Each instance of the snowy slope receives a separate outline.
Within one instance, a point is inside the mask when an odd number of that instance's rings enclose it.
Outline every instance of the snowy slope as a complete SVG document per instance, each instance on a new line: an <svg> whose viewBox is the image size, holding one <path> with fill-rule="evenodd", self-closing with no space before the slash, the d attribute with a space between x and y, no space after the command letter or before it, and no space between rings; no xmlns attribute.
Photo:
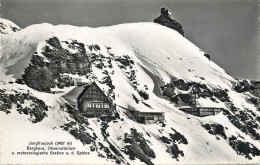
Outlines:
<svg viewBox="0 0 260 165"><path fill-rule="evenodd" d="M90 152L89 156L81 162L89 163L87 159L94 159L99 163L115 163L115 160L119 160L123 163L138 164L143 163L146 159L138 158L132 159L126 151L128 143L124 139L127 135L132 136L131 128L133 128L145 139L155 156L148 157L153 164L196 163L254 163L259 162L259 157L251 155L252 159L248 159L243 155L237 153L231 146L229 138L233 136L244 143L248 142L259 150L260 146L259 142L233 125L223 113L213 116L201 118L186 114L178 110L177 106L166 99L158 92L161 86L169 83L173 80L182 79L188 82L205 83L210 90L219 89L226 90L233 105L243 111L249 109L258 117L260 113L256 106L250 103L246 99L251 94L238 93L231 89L236 80L213 62L204 57L204 52L177 32L166 27L153 23L132 23L99 28L79 27L67 25L54 26L49 24L32 25L18 32L5 35L0 38L1 49L0 53L2 81L9 80L11 76L7 76L8 67L17 67L11 74L18 70L24 70L29 61L20 66L19 60L30 57L34 51L40 56L44 57L43 53L48 45L45 41L54 36L60 40L63 48L74 54L77 50L69 47L65 42L71 43L74 39L88 47L95 44L99 46L101 50L94 50L86 49L86 54L93 58L101 59L92 63L92 77L88 80L96 80L108 95L110 86L100 82L108 75L112 80L114 98L114 103L126 108L131 107L141 111L160 111L165 113L165 125L159 123L148 125L138 124L127 117L124 109L117 107L120 118L113 122L105 123L109 126L105 130L108 136L104 136L104 122L97 119L89 119L87 128L91 136L97 135L97 139L90 144L98 148L94 153L89 145L82 146L79 140L74 139L69 133L59 127L74 120L67 112L61 111L62 100L59 99L62 94L53 94L36 91L24 85L2 83L1 89L29 90L36 97L40 99L53 108L48 111L48 116L41 122L34 124L30 123L13 109L8 115L0 111L4 137L17 137L20 126L24 126L26 133L30 130L43 130L30 135L24 134L22 139L13 139L22 145L31 138L37 139L39 137L47 141L57 139L57 135L64 140L68 138L80 148ZM206 124L216 124L223 125L226 138L218 134L212 135L202 126ZM204 98L199 98L199 104L206 106L222 107L231 111L230 106L216 98L217 102ZM104 158L95 152L103 152L99 144L108 147L110 143L120 152L121 156L111 151L117 158L110 158L105 154ZM188 144L172 141L166 144L161 138L170 139L171 135L178 132L186 138ZM184 155L179 154L177 159L172 157L172 154L168 152L171 146L177 146L179 150L183 151ZM11 156L9 150L4 149L2 163L12 163L13 160L6 160ZM125 59L127 55L134 63L123 67L118 59ZM74 164L78 161L74 156L64 159L60 158L59 163L65 163L69 158ZM149 94L149 99L145 100L139 95L138 91L144 91ZM7 128L14 127L14 118L19 124L15 131L8 131ZM46 163L44 159L34 160L39 163ZM96 67L101 60L103 64L103 68ZM81 127L82 123L78 123L72 128ZM141 102L138 103L133 99L133 95ZM134 72L134 78L130 80L131 72ZM65 93L73 88L64 88ZM25 162L22 157L18 157L21 162ZM12 150L17 150L16 146L12 146ZM47 132L52 132L50 137ZM4 138L3 143L8 142ZM260 121L255 121L258 125Z"/></svg>
<svg viewBox="0 0 260 165"><path fill-rule="evenodd" d="M11 21L1 18L0 19L0 35L12 33L17 31L21 30L21 28Z"/></svg>

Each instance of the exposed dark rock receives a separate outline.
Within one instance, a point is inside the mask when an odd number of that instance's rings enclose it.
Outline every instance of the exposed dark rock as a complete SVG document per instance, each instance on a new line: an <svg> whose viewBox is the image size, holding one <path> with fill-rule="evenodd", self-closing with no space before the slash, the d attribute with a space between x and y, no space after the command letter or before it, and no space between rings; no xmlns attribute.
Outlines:
<svg viewBox="0 0 260 165"><path fill-rule="evenodd" d="M133 98L138 105L139 101L134 94L132 94Z"/></svg>
<svg viewBox="0 0 260 165"><path fill-rule="evenodd" d="M105 139L109 136L110 136L108 132L106 132L106 130L109 126L107 122L102 121L101 125L102 127L101 126L101 131Z"/></svg>
<svg viewBox="0 0 260 165"><path fill-rule="evenodd" d="M115 89L115 86L114 86L110 77L111 76L107 76L106 78L105 76L101 83L104 84L105 84L111 88L109 89L113 89L111 90Z"/></svg>
<svg viewBox="0 0 260 165"><path fill-rule="evenodd" d="M58 49L62 49L61 43L60 42L58 38L56 37L52 37L54 38L50 38L49 40L45 41L52 46Z"/></svg>
<svg viewBox="0 0 260 165"><path fill-rule="evenodd" d="M219 89L216 90L212 93L214 93L214 97L215 95L220 101L224 102L229 101L229 97L226 91Z"/></svg>
<svg viewBox="0 0 260 165"><path fill-rule="evenodd" d="M179 101L181 101L188 105L191 105L190 99L196 94L198 98L201 97L205 98L209 98L214 101L216 102L216 101L213 97L213 92L206 86L208 85L198 83L196 82L185 82L184 80L180 79L160 87L162 88L161 89L162 94L172 102L179 104ZM176 90L176 88L180 90L187 91L188 91L188 93L186 92L182 92L186 94L183 94Z"/></svg>
<svg viewBox="0 0 260 165"><path fill-rule="evenodd" d="M75 50L79 50L77 51L84 54L86 53L85 46L83 43L77 42L77 40L74 40L70 43L67 42L69 48L71 48Z"/></svg>
<svg viewBox="0 0 260 165"><path fill-rule="evenodd" d="M155 158L155 155L153 151L149 146L147 143L147 141L143 138L142 134L141 134L136 131L137 130L132 128L131 130L131 134L125 134L125 137L124 142L126 143L130 143L130 145L128 145L124 148L126 148L125 153L129 155L130 159L134 160L136 158L140 159L143 162L150 165L153 164L150 159L153 158Z"/></svg>
<svg viewBox="0 0 260 165"><path fill-rule="evenodd" d="M148 104L144 102L142 102L144 105L152 109L152 107Z"/></svg>
<svg viewBox="0 0 260 165"><path fill-rule="evenodd" d="M169 83L160 87L163 97L164 96L170 99L175 96L175 95L174 91L175 87L172 83Z"/></svg>
<svg viewBox="0 0 260 165"><path fill-rule="evenodd" d="M249 101L253 104L255 105L259 105L260 103L260 99L255 97L251 97L247 100Z"/></svg>
<svg viewBox="0 0 260 165"><path fill-rule="evenodd" d="M196 83L193 83L191 87L191 93L194 94L200 94L202 92L200 86L201 88L200 84Z"/></svg>
<svg viewBox="0 0 260 165"><path fill-rule="evenodd" d="M22 30L16 27L11 27L14 32L15 32Z"/></svg>
<svg viewBox="0 0 260 165"><path fill-rule="evenodd" d="M174 86L180 90L182 90L187 91L189 88L189 84L184 82L184 80L180 79L172 82Z"/></svg>
<svg viewBox="0 0 260 165"><path fill-rule="evenodd" d="M186 138L181 134L174 129L172 127L172 130L176 133L172 134L172 133L169 134L171 139L172 139L172 141L176 143L177 141L180 145L180 143L184 144L188 144L188 142Z"/></svg>
<svg viewBox="0 0 260 165"><path fill-rule="evenodd" d="M210 97L210 99L213 95L213 92L209 89L204 89L201 94L200 96L206 98L206 97Z"/></svg>
<svg viewBox="0 0 260 165"><path fill-rule="evenodd" d="M227 137L225 133L225 130L223 126L219 124L203 124L202 126L207 130L208 130L209 133L213 135L219 135L223 137L225 139L227 139Z"/></svg>
<svg viewBox="0 0 260 165"><path fill-rule="evenodd" d="M172 16L170 10L166 7L162 7L161 10L161 15L157 18L154 20L154 22L170 28L175 30L181 34L182 35L184 35L184 32L182 28L182 25L172 18Z"/></svg>
<svg viewBox="0 0 260 165"><path fill-rule="evenodd" d="M176 129L170 128L174 131L174 135L173 133L168 134L170 135L170 138L168 138L164 136L161 137L162 142L166 143L167 147L167 148L166 152L170 153L172 156L172 158L177 160L178 161L179 161L179 157L182 156L182 157L184 156L184 152L181 150L179 148L177 144L188 144L188 142L186 138L181 134L175 130Z"/></svg>
<svg viewBox="0 0 260 165"><path fill-rule="evenodd" d="M60 74L64 73L68 73L81 75L85 75L90 72L90 63L88 57L86 53L84 44L80 43L75 40L71 42L65 42L71 50L72 49L77 50L77 53L72 53L65 49L63 49L61 43L57 37L52 37L45 42L52 46L47 45L42 53L43 57L37 54L33 55L31 59L30 64L25 70L22 76L25 83L30 87L37 90L42 91L48 91L57 85L61 88L65 86L69 86L73 84L73 82L69 80L67 81L60 78Z"/></svg>
<svg viewBox="0 0 260 165"><path fill-rule="evenodd" d="M199 96L197 97L202 97L204 98L209 97L210 99L213 95L213 93L205 84L195 83L197 82L193 82L189 84L191 84L191 92L192 94L196 94Z"/></svg>
<svg viewBox="0 0 260 165"><path fill-rule="evenodd" d="M26 84L30 87L37 90L42 91L50 91L50 87L51 88L55 87L54 77L53 73L48 67L44 66L43 67L36 65L32 65L30 64L25 70L23 75L22 76Z"/></svg>
<svg viewBox="0 0 260 165"><path fill-rule="evenodd" d="M107 138L106 129L108 127L107 123L103 122L103 120L101 124L102 126L101 130L102 134L106 140L106 141L109 145L109 147L104 146L104 145L97 140L98 137L97 136L93 131L93 129L89 128L85 123L81 123L77 121L72 121L68 123L67 123L60 127L62 128L66 131L67 131L73 136L77 139L81 141L84 145L88 145L90 148L91 152L97 152L99 157L101 157L109 159L114 159L118 165L119 164L122 162L117 157L119 156L122 160L122 156L120 153L106 138ZM91 136L90 132L93 132L93 136ZM99 152L99 150L102 150L103 152ZM103 153L104 151L105 155L101 154Z"/></svg>
<svg viewBox="0 0 260 165"><path fill-rule="evenodd" d="M88 46L89 50L92 51L92 50L99 51L100 49L99 45L95 44Z"/></svg>
<svg viewBox="0 0 260 165"><path fill-rule="evenodd" d="M83 144L91 144L92 140L93 141L91 136L87 133L83 133L76 131L78 130L72 129L74 130L69 131L75 138L80 140Z"/></svg>
<svg viewBox="0 0 260 165"><path fill-rule="evenodd" d="M109 143L109 148L118 156L122 159L123 157L119 150L113 145L108 141ZM119 164L121 164L121 161L117 159L116 158L116 163ZM114 156L114 158L115 158L115 157Z"/></svg>
<svg viewBox="0 0 260 165"><path fill-rule="evenodd" d="M128 67L130 67L131 70L133 63L134 65L134 61L127 55L123 55L122 57L120 56L116 57L115 61L116 61L120 62L123 66Z"/></svg>
<svg viewBox="0 0 260 165"><path fill-rule="evenodd" d="M3 111L8 114L9 113L11 113L12 106L16 106L16 110L21 114L30 115L30 116L29 120L34 123L40 122L41 121L47 116L46 111L48 111L48 108L43 101L38 99L38 98L32 96L28 93L21 93L16 91L12 91L16 93L14 94L7 94L6 95L5 90L0 90L0 111ZM21 105L25 103L25 100L29 100L33 102L28 106L25 107Z"/></svg>
<svg viewBox="0 0 260 165"><path fill-rule="evenodd" d="M240 93L249 91L250 87L248 83L244 83L247 81L243 82L241 82L234 87L234 89L235 91Z"/></svg>
<svg viewBox="0 0 260 165"><path fill-rule="evenodd" d="M16 28L14 23L13 25L8 23L7 24L2 22L0 22L0 33L4 34L8 34L8 32L9 34L8 29L10 29L14 32L16 32L21 30L22 29L17 26Z"/></svg>
<svg viewBox="0 0 260 165"><path fill-rule="evenodd" d="M260 81L256 81L252 80L253 81L245 80L237 80L239 81L235 84L234 89L236 92L241 93L245 92L249 92L255 96L258 97L260 97Z"/></svg>
<svg viewBox="0 0 260 165"><path fill-rule="evenodd" d="M142 90L141 91L140 89L139 94L144 100L148 100L149 98L149 94L146 92Z"/></svg>
<svg viewBox="0 0 260 165"><path fill-rule="evenodd" d="M252 110L247 109L241 110L240 110L233 105L232 103L228 103L228 105L233 113L235 113L235 115L230 113L228 110L223 109L224 112L227 116L229 120L232 124L243 132L250 135L253 139L258 140L260 139L260 134L255 130L259 129L259 127L257 123L255 121L259 120L260 118L257 117Z"/></svg>
<svg viewBox="0 0 260 165"><path fill-rule="evenodd" d="M75 110L71 110L70 112L73 116L76 121L82 124L85 123L87 126L89 124L87 118L82 115L79 111Z"/></svg>
<svg viewBox="0 0 260 165"><path fill-rule="evenodd" d="M67 123L62 126L61 127L65 130L67 131L77 139L81 141L84 145L86 144L90 144L95 141L96 137L92 137L87 131L86 129L86 125L76 122L72 121L68 123Z"/></svg>
<svg viewBox="0 0 260 165"><path fill-rule="evenodd" d="M129 157L131 160L135 160L136 158L140 159L140 161L144 162L149 165L153 165L153 164L149 158L147 157L143 151L136 142L132 142L131 145L129 145L125 146L126 150L125 151L126 154L130 156Z"/></svg>
<svg viewBox="0 0 260 165"><path fill-rule="evenodd" d="M165 143L167 144L171 144L171 140L168 138L164 136L163 135L160 139Z"/></svg>
<svg viewBox="0 0 260 165"><path fill-rule="evenodd" d="M251 154L254 158L254 156L259 156L260 154L260 150L256 147L248 142L244 142L240 140L239 140L234 136L233 136L228 139L229 141L230 146L237 152L237 154L245 156L248 159L252 159Z"/></svg>
<svg viewBox="0 0 260 165"><path fill-rule="evenodd" d="M206 53L204 53L204 56L210 60L210 55Z"/></svg>
<svg viewBox="0 0 260 165"><path fill-rule="evenodd" d="M187 104L191 104L190 100L192 96L189 94L180 94L179 93L178 98L182 99L180 100Z"/></svg>
<svg viewBox="0 0 260 165"><path fill-rule="evenodd" d="M109 148L104 146L102 143L98 143L98 144L100 148L100 150L103 150L106 154L106 158L110 159L114 159L118 162L120 162L116 157L114 154L113 155ZM102 156L100 157L105 157L103 156Z"/></svg>
<svg viewBox="0 0 260 165"><path fill-rule="evenodd" d="M169 152L172 156L172 158L177 159L175 160L179 161L179 156L180 154L183 158L184 154L183 151L178 148L178 145L173 143L173 144L170 145L170 147L168 147L167 152Z"/></svg>

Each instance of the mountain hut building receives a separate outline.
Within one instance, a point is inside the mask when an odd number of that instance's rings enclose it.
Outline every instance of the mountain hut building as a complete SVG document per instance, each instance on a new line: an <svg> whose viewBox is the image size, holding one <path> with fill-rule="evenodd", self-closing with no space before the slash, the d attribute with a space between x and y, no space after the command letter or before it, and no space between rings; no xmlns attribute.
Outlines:
<svg viewBox="0 0 260 165"><path fill-rule="evenodd" d="M201 117L213 115L217 115L218 114L222 111L223 111L223 108L211 107L202 107L198 106L197 97L196 95L192 94L190 96L190 93L187 101L186 99L186 101L188 105L186 106L184 106L180 108L179 109L184 112L187 113L197 116Z"/></svg>
<svg viewBox="0 0 260 165"><path fill-rule="evenodd" d="M73 89L63 96L61 97L65 100L76 109L78 110L84 115L88 117L89 117L112 116L113 114L114 107L112 102L104 93L95 82L89 84L78 86Z"/></svg>

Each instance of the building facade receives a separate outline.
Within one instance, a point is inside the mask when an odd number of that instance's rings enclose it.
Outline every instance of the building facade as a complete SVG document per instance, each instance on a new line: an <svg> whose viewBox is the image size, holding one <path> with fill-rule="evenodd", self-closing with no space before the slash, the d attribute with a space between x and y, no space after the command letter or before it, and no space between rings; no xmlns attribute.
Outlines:
<svg viewBox="0 0 260 165"><path fill-rule="evenodd" d="M73 86L82 85L86 83L87 82L83 80L85 79L78 77L72 77L68 74L64 73L65 74L60 74L60 80L59 80L61 84L67 87L69 86Z"/></svg>
<svg viewBox="0 0 260 165"><path fill-rule="evenodd" d="M112 102L104 93L98 86L95 82L85 86L83 90L80 94L77 99L78 110L83 114L89 117L107 116L111 116L113 112L113 106Z"/></svg>
<svg viewBox="0 0 260 165"><path fill-rule="evenodd" d="M215 115L220 113L223 109L224 108L208 107L201 107L198 105L197 98L196 94L184 94L180 96L182 96L182 99L185 99L185 105L187 105L187 107L184 107L178 108L182 111L193 115L202 117L205 116Z"/></svg>
<svg viewBox="0 0 260 165"><path fill-rule="evenodd" d="M219 114L223 109L223 108L207 107L186 107L182 108L178 108L182 111L193 115L202 117L207 116Z"/></svg>
<svg viewBox="0 0 260 165"><path fill-rule="evenodd" d="M132 115L136 122L137 121L139 123L146 124L150 124L154 123L158 121L164 121L165 117L164 119L164 112L144 112L133 110L128 110Z"/></svg>

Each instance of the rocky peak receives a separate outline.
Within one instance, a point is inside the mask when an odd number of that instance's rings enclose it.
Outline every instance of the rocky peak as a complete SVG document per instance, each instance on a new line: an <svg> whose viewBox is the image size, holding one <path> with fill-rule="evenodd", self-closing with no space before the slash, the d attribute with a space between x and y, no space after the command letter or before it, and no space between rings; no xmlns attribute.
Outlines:
<svg viewBox="0 0 260 165"><path fill-rule="evenodd" d="M172 17L171 12L166 6L162 6L164 7L161 7L161 15L165 17Z"/></svg>
<svg viewBox="0 0 260 165"><path fill-rule="evenodd" d="M161 12L160 16L155 19L154 22L162 25L168 27L177 31L182 35L184 36L184 32L182 28L182 25L172 18L172 15L170 10L165 6L161 7Z"/></svg>

